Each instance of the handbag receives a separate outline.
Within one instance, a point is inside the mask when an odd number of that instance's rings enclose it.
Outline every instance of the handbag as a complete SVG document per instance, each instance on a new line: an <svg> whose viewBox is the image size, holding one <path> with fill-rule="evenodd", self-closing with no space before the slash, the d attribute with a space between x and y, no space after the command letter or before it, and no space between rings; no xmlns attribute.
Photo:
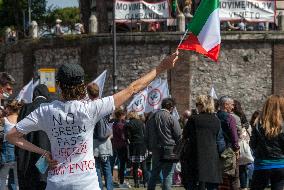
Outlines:
<svg viewBox="0 0 284 190"><path fill-rule="evenodd" d="M252 155L251 149L249 145L246 140L241 139L243 140L239 141L240 150L240 154L239 163L241 165L245 165L251 163L255 162L254 161L254 159Z"/></svg>
<svg viewBox="0 0 284 190"><path fill-rule="evenodd" d="M183 154L184 150L185 147L188 141L188 139L182 138L176 143L176 147L175 145L173 152L174 152L175 155L176 153L177 158L180 159L182 154Z"/></svg>
<svg viewBox="0 0 284 190"><path fill-rule="evenodd" d="M229 176L235 176L236 172L237 163L236 162L236 156L234 151L229 147L230 148L226 148L221 155L221 159L223 168L223 174L225 174Z"/></svg>

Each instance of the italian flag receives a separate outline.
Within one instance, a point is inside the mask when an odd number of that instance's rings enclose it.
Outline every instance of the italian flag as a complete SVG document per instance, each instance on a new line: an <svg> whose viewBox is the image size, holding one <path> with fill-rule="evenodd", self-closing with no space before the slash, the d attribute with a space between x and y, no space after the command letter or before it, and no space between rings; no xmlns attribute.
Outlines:
<svg viewBox="0 0 284 190"><path fill-rule="evenodd" d="M189 24L188 30L191 32L186 40L182 42L178 49L189 50L195 51L204 55L208 57L217 62L218 57L220 49L221 38L220 31L219 5L219 0L202 0L192 20Z"/></svg>

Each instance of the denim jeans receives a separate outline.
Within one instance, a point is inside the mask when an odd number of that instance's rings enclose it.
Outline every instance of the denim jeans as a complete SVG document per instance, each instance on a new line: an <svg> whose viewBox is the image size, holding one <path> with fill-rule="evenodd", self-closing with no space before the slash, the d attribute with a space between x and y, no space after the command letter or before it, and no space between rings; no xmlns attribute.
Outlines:
<svg viewBox="0 0 284 190"><path fill-rule="evenodd" d="M105 182L107 190L113 190L113 186L112 175L110 161L109 156L104 156L106 157L95 157L96 170L98 178L100 188L103 190L103 186L101 172L103 173L105 180Z"/></svg>
<svg viewBox="0 0 284 190"><path fill-rule="evenodd" d="M14 183L9 184L11 189L15 190L20 188L18 187L17 170L17 166L16 162L8 162L10 163L6 163L1 167L0 172L0 190L4 190L8 184L6 184L10 171L10 169L13 169L14 179Z"/></svg>
<svg viewBox="0 0 284 190"><path fill-rule="evenodd" d="M248 170L247 165L240 165L239 168L240 186L242 188L247 188L249 187L249 183Z"/></svg>
<svg viewBox="0 0 284 190"><path fill-rule="evenodd" d="M172 180L174 169L174 163L170 162L160 162L160 157L159 150L153 150L152 153L152 169L150 178L148 182L148 190L154 190L156 185L157 179L159 177L160 171L162 171L163 181L162 186L162 190L170 190L172 185Z"/></svg>

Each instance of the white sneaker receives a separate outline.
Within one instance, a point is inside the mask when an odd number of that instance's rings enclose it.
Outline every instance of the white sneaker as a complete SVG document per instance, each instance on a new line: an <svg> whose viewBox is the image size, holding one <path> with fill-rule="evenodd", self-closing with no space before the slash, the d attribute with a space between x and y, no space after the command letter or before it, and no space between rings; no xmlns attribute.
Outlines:
<svg viewBox="0 0 284 190"><path fill-rule="evenodd" d="M119 184L119 188L123 189L127 189L131 188L131 185L126 183L122 183L124 184Z"/></svg>

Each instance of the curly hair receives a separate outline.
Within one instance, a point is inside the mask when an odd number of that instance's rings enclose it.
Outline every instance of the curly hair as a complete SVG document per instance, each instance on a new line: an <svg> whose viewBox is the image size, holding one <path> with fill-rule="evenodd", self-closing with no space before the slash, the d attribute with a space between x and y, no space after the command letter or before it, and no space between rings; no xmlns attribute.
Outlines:
<svg viewBox="0 0 284 190"><path fill-rule="evenodd" d="M61 83L59 83L59 86L62 92L62 96L64 100L68 101L73 100L81 100L85 98L86 96L86 85L84 83L77 85L68 85Z"/></svg>
<svg viewBox="0 0 284 190"><path fill-rule="evenodd" d="M132 112L128 112L127 115L127 119L130 119L128 120L132 119L136 119L140 120L140 118L138 114L136 113L138 112L130 111Z"/></svg>
<svg viewBox="0 0 284 190"><path fill-rule="evenodd" d="M10 112L14 113L18 113L22 107L23 106L23 102L21 100L20 102L15 99L10 99L12 100L9 100L5 106L5 108L8 108Z"/></svg>
<svg viewBox="0 0 284 190"><path fill-rule="evenodd" d="M214 101L212 97L207 95L199 95L198 97L197 95L196 102L197 107L198 105L201 106L201 112L212 113L214 113L215 109L214 105Z"/></svg>

